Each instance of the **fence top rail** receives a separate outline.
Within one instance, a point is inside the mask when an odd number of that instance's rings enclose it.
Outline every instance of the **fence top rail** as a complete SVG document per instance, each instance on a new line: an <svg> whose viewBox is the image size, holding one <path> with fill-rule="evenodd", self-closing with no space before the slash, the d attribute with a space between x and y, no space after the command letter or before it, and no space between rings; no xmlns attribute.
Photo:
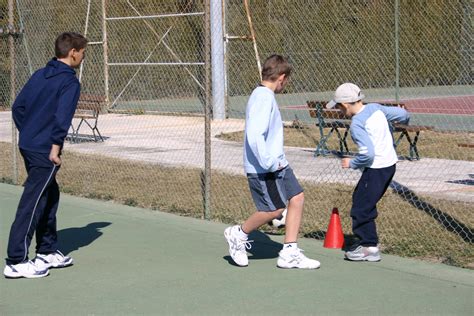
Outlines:
<svg viewBox="0 0 474 316"><path fill-rule="evenodd" d="M205 12L193 12L191 13L182 13L162 14L158 15L138 16L128 16L110 17L106 17L105 19L106 21L123 20L131 20L146 19L167 18L172 17L193 16L197 16L204 15Z"/></svg>

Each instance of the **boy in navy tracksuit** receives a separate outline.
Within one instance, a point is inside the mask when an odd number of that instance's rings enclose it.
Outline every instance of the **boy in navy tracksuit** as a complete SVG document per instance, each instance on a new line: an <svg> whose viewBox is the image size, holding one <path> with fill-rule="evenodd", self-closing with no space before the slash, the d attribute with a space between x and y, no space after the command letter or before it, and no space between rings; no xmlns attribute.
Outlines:
<svg viewBox="0 0 474 316"><path fill-rule="evenodd" d="M82 35L72 32L60 34L55 43L55 57L43 68L35 72L18 95L12 107L13 120L19 132L19 148L24 160L28 176L24 185L24 191L20 200L15 218L10 231L4 276L8 278L35 278L47 276L50 268L59 268L72 265L73 260L59 252L57 243L56 216L59 200L59 188L55 178L61 164L61 150L75 111L80 93L80 84L73 69L79 67L83 59L87 41ZM34 233L36 233L36 258L32 261L28 261L28 250Z"/></svg>
<svg viewBox="0 0 474 316"><path fill-rule="evenodd" d="M358 153L353 159L343 158L341 163L343 168L362 169L362 175L354 191L351 212L353 233L360 240L345 255L346 259L353 261L381 261L375 222L377 215L376 203L380 200L387 189L394 175L398 159L393 144L393 140L388 121L393 122L409 123L409 115L406 110L399 107L387 107L376 103L362 104L364 96L359 87L351 83L345 83L338 87L333 100L328 103L326 107L339 109L346 115L352 118L350 129L352 138L358 148Z"/></svg>

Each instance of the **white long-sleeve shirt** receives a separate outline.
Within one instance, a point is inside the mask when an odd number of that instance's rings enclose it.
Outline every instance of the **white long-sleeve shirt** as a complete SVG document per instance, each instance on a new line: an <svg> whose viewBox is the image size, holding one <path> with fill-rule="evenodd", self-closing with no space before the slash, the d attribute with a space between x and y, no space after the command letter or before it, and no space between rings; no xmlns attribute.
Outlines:
<svg viewBox="0 0 474 316"><path fill-rule="evenodd" d="M358 154L350 163L350 168L357 169L366 167L376 169L388 167L396 163L398 160L393 144L393 138L389 126L388 121L392 122L397 121L401 123L407 123L409 120L409 115L407 111L401 108L384 106L376 103L369 103L363 107L363 109L352 118L350 129L351 135L358 148Z"/></svg>
<svg viewBox="0 0 474 316"><path fill-rule="evenodd" d="M248 101L246 111L246 119L244 145L244 168L246 173L264 173L273 172L288 165L283 148L283 124L277 102L276 101L274 92L270 89L263 86L258 86L252 93Z"/></svg>

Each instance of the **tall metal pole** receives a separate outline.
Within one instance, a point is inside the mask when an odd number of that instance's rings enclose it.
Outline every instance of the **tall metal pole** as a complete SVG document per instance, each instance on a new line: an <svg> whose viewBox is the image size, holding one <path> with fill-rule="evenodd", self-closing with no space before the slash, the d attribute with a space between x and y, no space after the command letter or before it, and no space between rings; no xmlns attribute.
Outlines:
<svg viewBox="0 0 474 316"><path fill-rule="evenodd" d="M395 0L395 101L399 103L400 97L400 53L399 42L400 38L399 33L399 23L400 15L399 0Z"/></svg>
<svg viewBox="0 0 474 316"><path fill-rule="evenodd" d="M224 98L225 102L224 104L224 108L226 112L226 117L229 110L228 108L229 102L228 79L228 66L229 58L228 53L229 39L227 31L227 0L221 0L222 2L223 14L223 23L224 45Z"/></svg>
<svg viewBox="0 0 474 316"><path fill-rule="evenodd" d="M10 65L11 74L10 77L10 104L12 107L16 94L16 90L15 83L16 79L15 68L15 46L13 34L10 33L9 38ZM18 184L18 176L17 153L17 131L14 123L12 118L12 173L12 181L14 184ZM8 14L9 18L8 20L9 26L13 31L14 27L14 0L8 0Z"/></svg>
<svg viewBox="0 0 474 316"><path fill-rule="evenodd" d="M102 0L102 30L103 34L102 36L103 52L104 74L104 84L105 100L107 105L107 109L108 109L110 105L109 90L109 79L108 50L107 27L107 23L106 19L107 17L106 4L107 0Z"/></svg>
<svg viewBox="0 0 474 316"><path fill-rule="evenodd" d="M22 36L23 42L23 44L25 48L25 51L28 62L28 68L30 76L33 75L33 68L30 53L26 34ZM17 12L21 29L24 30L25 30L25 26L24 25L20 8L20 2L21 1L17 0L16 3Z"/></svg>
<svg viewBox="0 0 474 316"><path fill-rule="evenodd" d="M225 119L225 86L224 69L225 71L224 62L224 45L222 0L210 0L211 45L212 81L212 93L213 115L213 119L221 120Z"/></svg>
<svg viewBox="0 0 474 316"><path fill-rule="evenodd" d="M205 60L205 129L205 159L204 182L204 216L208 221L211 217L211 132L211 101L212 103L211 94L211 48L210 11L210 0L205 0L205 17L204 21L205 35L205 46L204 50Z"/></svg>

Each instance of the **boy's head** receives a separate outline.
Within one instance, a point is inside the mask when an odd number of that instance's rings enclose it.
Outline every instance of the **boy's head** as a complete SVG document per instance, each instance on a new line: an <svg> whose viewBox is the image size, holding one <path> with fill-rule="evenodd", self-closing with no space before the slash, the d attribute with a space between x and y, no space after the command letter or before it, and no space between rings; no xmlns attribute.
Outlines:
<svg viewBox="0 0 474 316"><path fill-rule="evenodd" d="M80 34L72 32L65 32L58 36L55 42L55 56L60 60L66 63L74 68L78 67L82 61L84 57L84 52L87 45L88 41L85 37Z"/></svg>
<svg viewBox="0 0 474 316"><path fill-rule="evenodd" d="M292 68L288 61L288 59L280 55L274 54L267 58L263 64L262 73L262 81L274 84L274 91L277 93L281 92L285 86L291 73Z"/></svg>
<svg viewBox="0 0 474 316"><path fill-rule="evenodd" d="M365 97L360 88L356 85L352 83L344 83L337 88L334 96L332 100L326 104L326 108L330 109L335 108L339 109L346 115L352 116L357 113L362 105L362 101Z"/></svg>

